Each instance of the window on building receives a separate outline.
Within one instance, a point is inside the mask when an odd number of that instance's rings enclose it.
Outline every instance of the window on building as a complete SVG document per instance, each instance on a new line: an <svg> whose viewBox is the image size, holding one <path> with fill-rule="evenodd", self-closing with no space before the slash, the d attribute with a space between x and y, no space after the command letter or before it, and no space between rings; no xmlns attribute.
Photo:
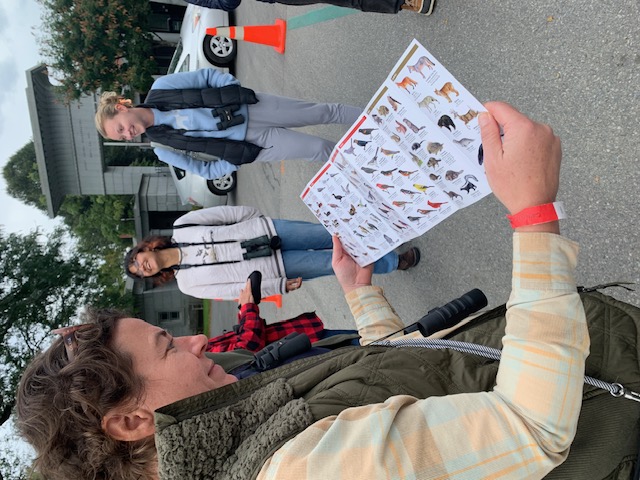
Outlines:
<svg viewBox="0 0 640 480"><path fill-rule="evenodd" d="M167 312L158 312L158 324L163 323L180 320L180 312L178 311L169 311Z"/></svg>

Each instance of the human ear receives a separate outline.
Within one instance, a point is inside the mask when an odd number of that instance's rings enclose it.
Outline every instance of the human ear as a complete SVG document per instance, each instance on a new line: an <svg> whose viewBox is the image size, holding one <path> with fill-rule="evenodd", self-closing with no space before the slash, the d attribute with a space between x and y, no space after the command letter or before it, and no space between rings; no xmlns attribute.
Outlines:
<svg viewBox="0 0 640 480"><path fill-rule="evenodd" d="M119 112L123 112L128 110L130 108L126 106L127 105L117 103L119 104L117 104L115 105L115 109Z"/></svg>
<svg viewBox="0 0 640 480"><path fill-rule="evenodd" d="M102 418L102 428L109 436L117 440L124 441L136 441L154 435L155 429L153 412L144 408L140 408L130 412L123 413L116 411L109 412Z"/></svg>

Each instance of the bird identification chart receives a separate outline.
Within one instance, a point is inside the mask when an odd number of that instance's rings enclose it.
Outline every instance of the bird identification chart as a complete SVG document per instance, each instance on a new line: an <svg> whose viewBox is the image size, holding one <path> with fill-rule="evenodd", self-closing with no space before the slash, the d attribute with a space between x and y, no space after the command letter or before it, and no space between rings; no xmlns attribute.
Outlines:
<svg viewBox="0 0 640 480"><path fill-rule="evenodd" d="M383 84L366 107L363 115L337 144L327 162L308 184L300 197L329 232L339 236L345 249L362 266L370 264L400 245L426 232L458 210L474 203L490 193L483 166L483 155L477 116L485 108L418 42L414 39Z"/></svg>

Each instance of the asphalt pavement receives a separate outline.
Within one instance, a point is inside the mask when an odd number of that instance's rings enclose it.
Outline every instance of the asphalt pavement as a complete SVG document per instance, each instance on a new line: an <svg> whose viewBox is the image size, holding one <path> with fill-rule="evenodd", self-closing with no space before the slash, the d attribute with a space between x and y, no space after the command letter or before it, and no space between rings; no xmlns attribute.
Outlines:
<svg viewBox="0 0 640 480"><path fill-rule="evenodd" d="M281 55L268 46L239 41L235 73L244 86L266 92L317 101L349 103L363 108L413 38L418 39L479 101L505 100L535 119L550 124L563 141L564 156L559 199L564 200L569 219L562 221L562 233L582 244L577 282L588 286L622 279L640 284L640 159L640 47L640 16L638 0L569 1L473 0L439 0L432 17L406 12L388 15L346 11L324 5L295 7L244 0L234 15L236 25L271 25L277 17L289 21L285 53ZM475 287L485 291L491 307L506 302L510 289L511 257L511 231L502 206L491 196L457 213L411 243L422 250L422 263L413 270L374 277L405 322L415 321L430 310ZM258 206L265 215L289 219L316 220L298 196L322 163L290 162L244 165L238 175L239 185L229 203ZM329 328L352 328L352 318L334 277L306 282L300 290L285 296L282 310L265 304L262 311L269 322L306 311L316 310ZM337 141L347 127L320 126L303 130ZM640 306L640 289L607 291L616 297Z"/></svg>

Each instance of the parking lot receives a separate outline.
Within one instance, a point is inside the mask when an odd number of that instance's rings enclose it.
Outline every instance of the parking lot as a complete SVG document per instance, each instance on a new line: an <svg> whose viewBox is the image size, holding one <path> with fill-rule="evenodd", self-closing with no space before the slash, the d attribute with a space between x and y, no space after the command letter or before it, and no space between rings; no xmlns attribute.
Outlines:
<svg viewBox="0 0 640 480"><path fill-rule="evenodd" d="M431 18L403 12L395 16L346 11L324 6L292 7L244 0L234 15L236 25L272 24L276 17L289 21L285 55L278 54L270 47L239 41L235 73L245 86L257 90L311 100L365 105L414 36L480 100L506 100L535 119L551 124L563 141L564 160L560 197L565 203L569 218L562 222L563 233L582 244L578 280L586 286L618 280L640 282L640 197L638 193L639 171L640 51L638 44L640 26L638 4L635 0L592 2L514 1L440 1ZM492 306L506 302L510 289L511 234L501 205L491 196L461 211L411 243L421 248L424 258L416 269L375 278L406 323L472 288L482 288ZM246 165L238 173L239 188L230 197L230 203L259 206L267 216L309 220L316 219L298 197L307 182L322 165L283 161L279 164ZM286 296L281 310L265 305L267 321L290 316L305 310L316 310L330 328L352 327L350 314L334 278L306 282L302 289ZM309 132L337 140L344 132L342 127L307 128ZM640 305L640 292L609 291L619 298Z"/></svg>

